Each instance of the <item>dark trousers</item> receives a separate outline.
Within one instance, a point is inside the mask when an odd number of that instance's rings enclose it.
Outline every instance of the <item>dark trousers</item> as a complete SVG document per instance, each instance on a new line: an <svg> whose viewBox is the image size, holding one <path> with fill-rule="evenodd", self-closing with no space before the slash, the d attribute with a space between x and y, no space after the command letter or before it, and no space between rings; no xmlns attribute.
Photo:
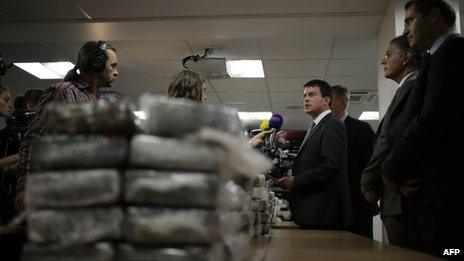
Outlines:
<svg viewBox="0 0 464 261"><path fill-rule="evenodd" d="M390 244L401 247L407 248L411 248L409 243L407 218L406 214L397 214L399 215L387 216L382 216L381 218L386 230L388 239Z"/></svg>
<svg viewBox="0 0 464 261"><path fill-rule="evenodd" d="M439 256L443 258L456 259L464 259L464 211L463 207L428 207L424 206L408 205L408 209L407 213L408 219L408 232L410 241L414 249L420 251L425 252ZM456 255L443 255L451 249L460 249L460 254Z"/></svg>
<svg viewBox="0 0 464 261"><path fill-rule="evenodd" d="M372 238L373 236L373 221L372 216L369 215L371 214L361 215L365 213L358 213L354 212L354 225L350 227L349 227L348 231L368 238Z"/></svg>

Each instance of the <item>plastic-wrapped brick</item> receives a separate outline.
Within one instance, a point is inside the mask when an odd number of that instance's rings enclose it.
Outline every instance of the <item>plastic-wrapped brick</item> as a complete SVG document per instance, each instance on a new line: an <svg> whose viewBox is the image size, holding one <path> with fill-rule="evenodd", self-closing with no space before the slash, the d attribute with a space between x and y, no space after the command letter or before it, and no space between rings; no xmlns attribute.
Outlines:
<svg viewBox="0 0 464 261"><path fill-rule="evenodd" d="M255 187L265 187L266 185L266 179L264 175L260 174L261 175L256 176L254 180L253 185Z"/></svg>
<svg viewBox="0 0 464 261"><path fill-rule="evenodd" d="M25 198L25 202L28 209L47 208L58 208L81 207L103 205L107 205L117 203L120 197L120 177L118 171L113 169L98 169L94 170L57 171L37 173L37 175L29 175L27 179Z"/></svg>
<svg viewBox="0 0 464 261"><path fill-rule="evenodd" d="M42 210L33 212L28 215L28 237L31 242L37 244L64 246L79 245L93 243L98 241L116 239L120 238L123 215L122 210L118 208L90 208L88 209L66 210Z"/></svg>
<svg viewBox="0 0 464 261"><path fill-rule="evenodd" d="M220 213L216 211L200 209L181 209L161 208L129 207L126 218L124 232L125 238L128 242L157 245L184 244L212 244L221 240L223 235L223 229L220 218Z"/></svg>
<svg viewBox="0 0 464 261"><path fill-rule="evenodd" d="M200 143L183 140L164 138L146 135L135 135L131 142L129 163L131 167L149 168L175 170L197 171L206 172L218 172L224 159L224 152L218 147Z"/></svg>
<svg viewBox="0 0 464 261"><path fill-rule="evenodd" d="M262 200L260 200L256 199L252 201L252 210L256 212L262 212L266 210L267 209L267 205L266 201Z"/></svg>
<svg viewBox="0 0 464 261"><path fill-rule="evenodd" d="M32 155L32 168L39 170L68 169L108 168L119 167L125 164L127 160L128 148L128 142L126 138L118 136L67 136L59 135L57 136L45 136L37 139L33 142Z"/></svg>
<svg viewBox="0 0 464 261"><path fill-rule="evenodd" d="M236 109L212 104L204 104L184 99L169 98L161 96L143 95L140 99L140 105L146 116L146 123L145 128L147 133L160 136L166 136L177 137L193 133L205 127L219 130L238 135L244 131Z"/></svg>
<svg viewBox="0 0 464 261"><path fill-rule="evenodd" d="M111 102L107 100L101 99L96 102L76 103L52 103L47 106L45 110L46 116L46 133L51 134L102 134L125 135L132 135L137 131L136 118L130 107L127 103L120 101Z"/></svg>
<svg viewBox="0 0 464 261"><path fill-rule="evenodd" d="M114 256L114 252L112 246L108 243L105 242L92 245L85 245L66 247L40 246L35 245L31 244L26 244L23 248L21 259L23 261L80 261L84 260L101 261L112 261Z"/></svg>
<svg viewBox="0 0 464 261"><path fill-rule="evenodd" d="M173 247L155 247L157 248L150 247L134 246L127 244L120 244L117 248L117 256L116 261L192 261L209 261L224 260L224 251L221 244L217 244L210 246Z"/></svg>
<svg viewBox="0 0 464 261"><path fill-rule="evenodd" d="M269 193L267 188L265 187L254 187L252 193L252 198L254 199L263 200L267 201L269 197Z"/></svg>
<svg viewBox="0 0 464 261"><path fill-rule="evenodd" d="M219 180L217 176L211 174L186 172L167 172L151 170L129 170L125 172L125 186L124 199L128 204L162 206L175 207L192 207L213 208L217 206L218 200Z"/></svg>

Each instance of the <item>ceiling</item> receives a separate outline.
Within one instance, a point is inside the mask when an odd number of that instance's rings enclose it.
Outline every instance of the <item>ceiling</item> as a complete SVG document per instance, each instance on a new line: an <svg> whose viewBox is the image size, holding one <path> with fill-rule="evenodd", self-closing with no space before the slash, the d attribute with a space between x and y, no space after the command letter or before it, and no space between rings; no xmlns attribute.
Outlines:
<svg viewBox="0 0 464 261"><path fill-rule="evenodd" d="M288 129L305 129L310 119L301 110L290 110L289 106L302 105L302 84L314 78L326 79L330 84L342 84L352 90L377 90L377 50L376 35L385 14L387 0L230 0L76 0L72 1L50 0L33 1L18 0L0 2L0 51L6 59L17 62L74 60L81 45L88 40L110 40L119 53L120 75L113 88L136 103L139 95L145 92L163 94L174 74L182 69L180 60L189 54L202 54L205 48L214 48L213 56L231 59L262 59L266 77L262 79L242 79L208 80L207 85L208 102L236 107L244 111L269 111L283 113L285 120L284 127ZM57 81L39 80L14 66L1 81L13 88L14 95L20 95L30 88L45 88ZM376 100L368 104L351 104L349 111L356 118L364 110L377 110L379 104Z"/></svg>

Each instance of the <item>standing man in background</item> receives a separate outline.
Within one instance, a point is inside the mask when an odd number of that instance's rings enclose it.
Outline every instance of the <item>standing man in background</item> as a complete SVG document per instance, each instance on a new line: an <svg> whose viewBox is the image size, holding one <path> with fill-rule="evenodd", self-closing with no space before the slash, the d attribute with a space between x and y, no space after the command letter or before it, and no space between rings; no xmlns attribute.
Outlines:
<svg viewBox="0 0 464 261"><path fill-rule="evenodd" d="M344 123L347 131L347 149L348 153L347 170L348 179L350 187L351 201L353 211L354 225L348 230L355 233L372 239L373 222L372 217L378 213L378 208L376 203L370 203L366 202L359 186L363 170L371 156L375 139L375 134L371 127L368 123L355 119L348 115L347 111L349 100L349 94L347 88L339 85L332 86L333 96L331 107L332 115Z"/></svg>
<svg viewBox="0 0 464 261"><path fill-rule="evenodd" d="M462 101L464 94L464 70L462 64L464 60L464 38L455 32L456 14L449 2L444 0L411 0L406 3L405 25L404 34L412 48L419 52L427 52L405 108L400 117L398 137L394 147L382 165L382 172L384 183L389 189L401 192L407 199L408 233L413 242L417 243L414 247L418 250L442 256L450 249L460 249L461 253L454 258L463 258L464 242L461 235L464 230L464 198L462 194L464 183L462 156L464 152L463 126L464 112Z"/></svg>
<svg viewBox="0 0 464 261"><path fill-rule="evenodd" d="M346 130L342 122L333 117L330 110L330 103L332 99L332 88L327 82L320 80L312 80L304 85L304 103L305 113L313 117L313 122L302 144L294 163L292 171L295 177L283 177L277 181L275 185L291 190L290 205L295 222L303 229L344 229L352 225L352 213L349 188L346 171Z"/></svg>
<svg viewBox="0 0 464 261"><path fill-rule="evenodd" d="M386 112L378 128L373 154L363 173L361 181L361 189L365 197L368 202L377 202L380 198L381 202L381 218L386 230L389 242L391 244L402 247L410 247L408 242L407 223L407 218L402 209L402 198L400 194L384 188L382 180L381 166L396 141L395 134L402 131L394 127L398 122L398 117L401 113L408 98L417 75L417 71L420 63L420 55L411 49L405 36L399 36L390 41L389 45L381 62L384 69L384 74L385 78L393 80L398 84L398 88L393 99Z"/></svg>

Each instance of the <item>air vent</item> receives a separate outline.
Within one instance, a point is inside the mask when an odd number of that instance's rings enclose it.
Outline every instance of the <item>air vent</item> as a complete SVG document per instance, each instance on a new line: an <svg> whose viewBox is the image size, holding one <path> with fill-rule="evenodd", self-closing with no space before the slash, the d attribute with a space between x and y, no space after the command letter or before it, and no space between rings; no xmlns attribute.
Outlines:
<svg viewBox="0 0 464 261"><path fill-rule="evenodd" d="M377 91L369 90L370 91L365 91L359 90L361 91L356 90L358 91L350 91L350 102L353 103L370 103L374 101L377 95Z"/></svg>

